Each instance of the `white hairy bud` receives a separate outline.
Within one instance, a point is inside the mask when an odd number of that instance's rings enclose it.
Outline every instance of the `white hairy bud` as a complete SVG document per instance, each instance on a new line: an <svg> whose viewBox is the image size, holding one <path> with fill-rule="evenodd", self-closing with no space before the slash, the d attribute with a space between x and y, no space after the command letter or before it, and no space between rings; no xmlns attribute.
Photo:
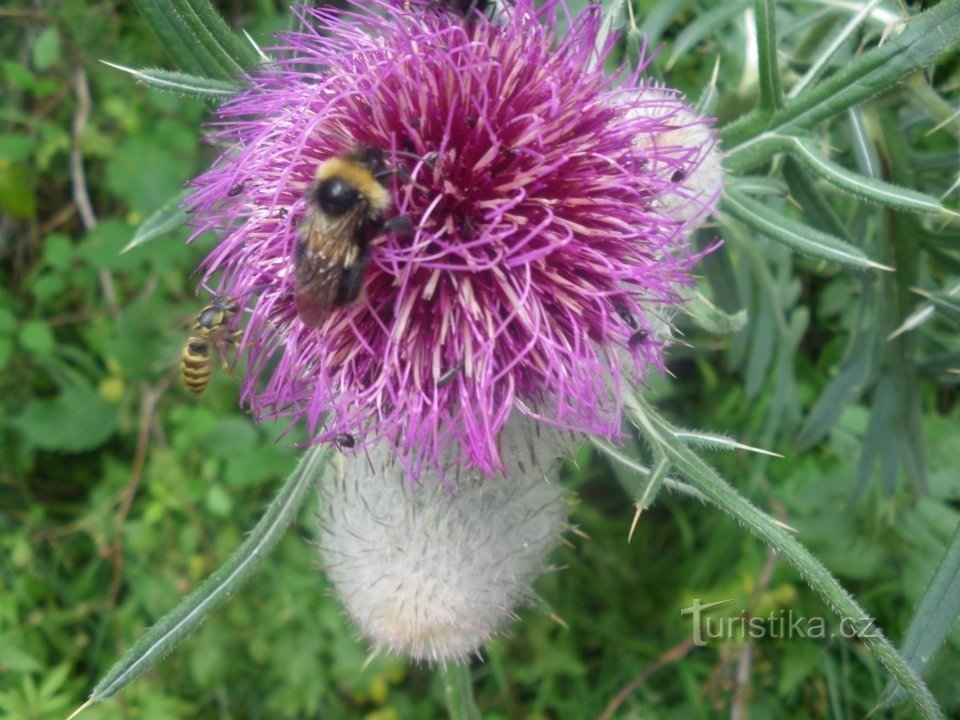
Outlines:
<svg viewBox="0 0 960 720"><path fill-rule="evenodd" d="M321 482L320 544L326 571L344 607L374 648L432 663L464 660L509 623L519 604L529 597L531 584L547 568L548 554L556 547L567 524L568 508L562 491L555 485L561 452L569 443L556 431L519 416L509 420L501 435L501 457L508 475L483 478L477 473L451 473L441 482L435 475L423 474L420 487L413 489L388 443L344 457L331 465Z"/></svg>

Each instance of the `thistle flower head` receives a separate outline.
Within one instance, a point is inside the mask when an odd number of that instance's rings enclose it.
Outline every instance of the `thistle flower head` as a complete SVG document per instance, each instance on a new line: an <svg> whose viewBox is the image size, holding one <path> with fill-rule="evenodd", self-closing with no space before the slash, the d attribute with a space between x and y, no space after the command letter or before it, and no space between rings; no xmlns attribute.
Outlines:
<svg viewBox="0 0 960 720"><path fill-rule="evenodd" d="M240 298L250 314L242 343L248 359L244 398L257 416L303 418L316 442L350 434L361 448L382 439L391 444L413 477L443 463L474 468L485 474L503 470L497 437L511 415L522 414L568 430L612 436L620 432L619 395L623 383L662 365L662 333L653 332L655 308L678 302L692 262L685 240L691 219L671 216L669 198L685 194L679 178L693 174L711 143L683 144L675 131L685 125L702 125L674 92L646 86L635 73L608 78L600 69L608 47L594 47L601 20L599 8L591 5L559 39L552 19L562 0L511 2L491 20L458 15L434 0L374 1L344 11L299 8L305 30L281 36L280 59L248 79L249 86L220 108L213 141L223 151L211 170L193 181L197 234L213 229L222 239L204 263L205 282L217 292ZM305 193L320 163L358 146L381 148L392 173L383 179L392 199L390 213L411 219L413 233L385 233L373 239L358 301L332 310L316 328L298 318L294 297L295 251L307 207ZM708 212L715 197L700 200L696 214Z"/></svg>

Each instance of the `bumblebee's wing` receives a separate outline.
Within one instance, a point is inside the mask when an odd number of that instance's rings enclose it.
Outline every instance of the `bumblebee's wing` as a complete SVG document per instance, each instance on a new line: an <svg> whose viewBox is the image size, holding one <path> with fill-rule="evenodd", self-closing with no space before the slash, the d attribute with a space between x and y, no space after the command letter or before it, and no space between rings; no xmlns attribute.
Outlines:
<svg viewBox="0 0 960 720"><path fill-rule="evenodd" d="M298 314L305 325L315 327L321 324L327 313L339 300L341 283L345 272L351 271L360 263L360 248L356 238L356 231L361 219L360 213L351 213L343 217L332 220L319 212L310 211L302 227L295 258L295 301Z"/></svg>

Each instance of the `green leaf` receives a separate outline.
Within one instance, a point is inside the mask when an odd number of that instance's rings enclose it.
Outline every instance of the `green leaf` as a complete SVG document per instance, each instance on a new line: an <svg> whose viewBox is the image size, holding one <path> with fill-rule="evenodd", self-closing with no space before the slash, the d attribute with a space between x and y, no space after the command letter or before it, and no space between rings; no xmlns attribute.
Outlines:
<svg viewBox="0 0 960 720"><path fill-rule="evenodd" d="M33 218L36 213L36 206L35 185L33 176L25 165L15 165L5 161L0 161L0 212L4 212L18 218Z"/></svg>
<svg viewBox="0 0 960 720"><path fill-rule="evenodd" d="M786 217L734 190L729 190L725 195L722 202L723 209L736 219L772 239L782 243L792 249L815 258L859 269L875 269L888 270L892 269L871 260L858 248L840 239L809 227Z"/></svg>
<svg viewBox="0 0 960 720"><path fill-rule="evenodd" d="M71 453L87 451L100 446L115 433L118 421L116 408L107 403L90 385L78 383L65 389L52 399L31 401L20 416L14 419L13 423L20 431L30 445L40 449Z"/></svg>
<svg viewBox="0 0 960 720"><path fill-rule="evenodd" d="M794 97L815 81L819 77L838 51L852 36L877 6L880 0L870 0L851 18L840 32L832 39L830 43L811 65L802 78L791 87L788 97Z"/></svg>
<svg viewBox="0 0 960 720"><path fill-rule="evenodd" d="M917 673L921 674L944 641L960 614L960 527L958 527L937 569L916 609L901 650L902 655ZM890 681L881 699L882 706L888 706L905 698L903 690L896 682Z"/></svg>
<svg viewBox="0 0 960 720"><path fill-rule="evenodd" d="M684 305L685 309L699 326L708 332L716 334L727 334L737 332L744 328L747 322L747 311L742 309L733 314L729 314L716 307L705 297L701 293L697 293Z"/></svg>
<svg viewBox="0 0 960 720"><path fill-rule="evenodd" d="M836 375L823 391L814 406L796 441L798 451L804 451L820 440L831 429L845 409L859 398L876 378L879 351L876 330L871 313L872 284L866 282L863 295L859 302L856 323L851 333L847 350Z"/></svg>
<svg viewBox="0 0 960 720"><path fill-rule="evenodd" d="M755 12L759 69L759 85L760 97L759 106L762 112L771 113L782 106L783 98L778 63L778 48L775 18L775 0L755 0Z"/></svg>
<svg viewBox="0 0 960 720"><path fill-rule="evenodd" d="M676 429L653 410L639 392L626 397L626 409L644 437L656 451L661 452L674 467L680 473L715 506L736 520L793 566L810 586L857 632L857 636L875 657L906 690L922 717L932 720L943 720L945 716L924 682L904 660L869 616L811 552L783 528L781 524L759 510L747 499L741 495L712 468L676 437Z"/></svg>
<svg viewBox="0 0 960 720"><path fill-rule="evenodd" d="M789 152L800 161L813 173L841 190L862 200L909 212L938 214L948 212L937 199L920 192L868 177L849 170L825 157L806 140L796 137L783 137L783 149Z"/></svg>
<svg viewBox="0 0 960 720"><path fill-rule="evenodd" d="M0 134L0 161L5 160L15 164L33 156L36 152L39 141L26 135L10 134Z"/></svg>
<svg viewBox="0 0 960 720"><path fill-rule="evenodd" d="M95 687L86 702L71 717L75 717L86 708L109 697L163 658L184 638L197 628L204 618L244 584L275 547L290 524L295 520L304 501L326 461L329 451L326 447L316 446L307 451L263 516L236 552L212 575L146 632L130 650L108 672Z"/></svg>
<svg viewBox="0 0 960 720"><path fill-rule="evenodd" d="M181 69L192 75L224 79L240 75L256 66L259 61L256 51L232 32L208 0L133 0L158 36L162 44Z"/></svg>
<svg viewBox="0 0 960 720"><path fill-rule="evenodd" d="M820 191L815 181L796 159L788 156L783 163L783 173L790 190L790 194L798 207L802 208L805 220L814 227L824 232L845 240L850 240L848 232L832 207Z"/></svg>
<svg viewBox="0 0 960 720"><path fill-rule="evenodd" d="M100 61L104 64L132 75L142 84L158 89L172 92L185 96L190 96L213 101L221 101L237 92L243 86L231 80L216 79L192 75L180 72L148 68L135 69L103 60Z"/></svg>
<svg viewBox="0 0 960 720"><path fill-rule="evenodd" d="M770 196L787 197L791 191L784 181L776 177L758 176L733 176L725 180L725 187L735 189L743 193L755 196Z"/></svg>
<svg viewBox="0 0 960 720"><path fill-rule="evenodd" d="M717 31L735 17L743 14L749 5L749 0L735 0L735 2L725 2L703 12L698 12L693 20L679 33L674 42L670 56L664 68L669 71L677 61L681 57L697 44L711 33ZM670 3L661 3L666 6Z"/></svg>
<svg viewBox="0 0 960 720"><path fill-rule="evenodd" d="M143 222L137 229L133 237L123 248L120 252L124 253L171 232L185 225L189 217L188 213L183 208L183 202L189 195L191 191L187 189L182 191L166 202Z"/></svg>
<svg viewBox="0 0 960 720"><path fill-rule="evenodd" d="M57 27L53 25L49 25L40 32L35 41L32 50L32 60L34 68L41 71L49 69L59 62L60 54L60 35Z"/></svg>
<svg viewBox="0 0 960 720"><path fill-rule="evenodd" d="M728 125L721 132L722 145L727 149L727 163L741 167L753 167L757 161L751 157L766 135L792 129L805 129L893 87L897 82L930 64L937 56L950 50L960 43L960 0L944 0L928 10L912 18L898 37L866 53L822 82L791 99L769 119L761 116L749 116Z"/></svg>
<svg viewBox="0 0 960 720"><path fill-rule="evenodd" d="M21 327L19 335L19 343L29 352L38 356L46 356L51 354L55 346L55 339L53 334L47 324L39 320L31 320L24 323Z"/></svg>

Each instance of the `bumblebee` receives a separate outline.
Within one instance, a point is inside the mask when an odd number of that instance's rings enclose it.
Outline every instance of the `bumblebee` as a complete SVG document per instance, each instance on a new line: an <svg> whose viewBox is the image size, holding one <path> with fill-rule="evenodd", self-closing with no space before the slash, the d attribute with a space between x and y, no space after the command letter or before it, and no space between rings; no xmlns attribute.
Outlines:
<svg viewBox="0 0 960 720"><path fill-rule="evenodd" d="M206 388L213 369L213 355L215 349L221 356L224 369L228 369L225 353L225 349L236 344L243 331L230 331L228 327L229 321L240 311L236 299L225 296L217 296L197 313L190 335L181 353L180 371L184 384L189 392L196 395L202 394Z"/></svg>
<svg viewBox="0 0 960 720"><path fill-rule="evenodd" d="M295 301L297 312L302 322L309 327L319 326L331 308L347 305L360 296L363 271L368 258L370 241L384 229L384 217L392 205L390 193L381 180L392 172L385 165L383 150L374 147L360 146L347 154L327 160L318 167L313 181L307 191L307 211L295 252Z"/></svg>

